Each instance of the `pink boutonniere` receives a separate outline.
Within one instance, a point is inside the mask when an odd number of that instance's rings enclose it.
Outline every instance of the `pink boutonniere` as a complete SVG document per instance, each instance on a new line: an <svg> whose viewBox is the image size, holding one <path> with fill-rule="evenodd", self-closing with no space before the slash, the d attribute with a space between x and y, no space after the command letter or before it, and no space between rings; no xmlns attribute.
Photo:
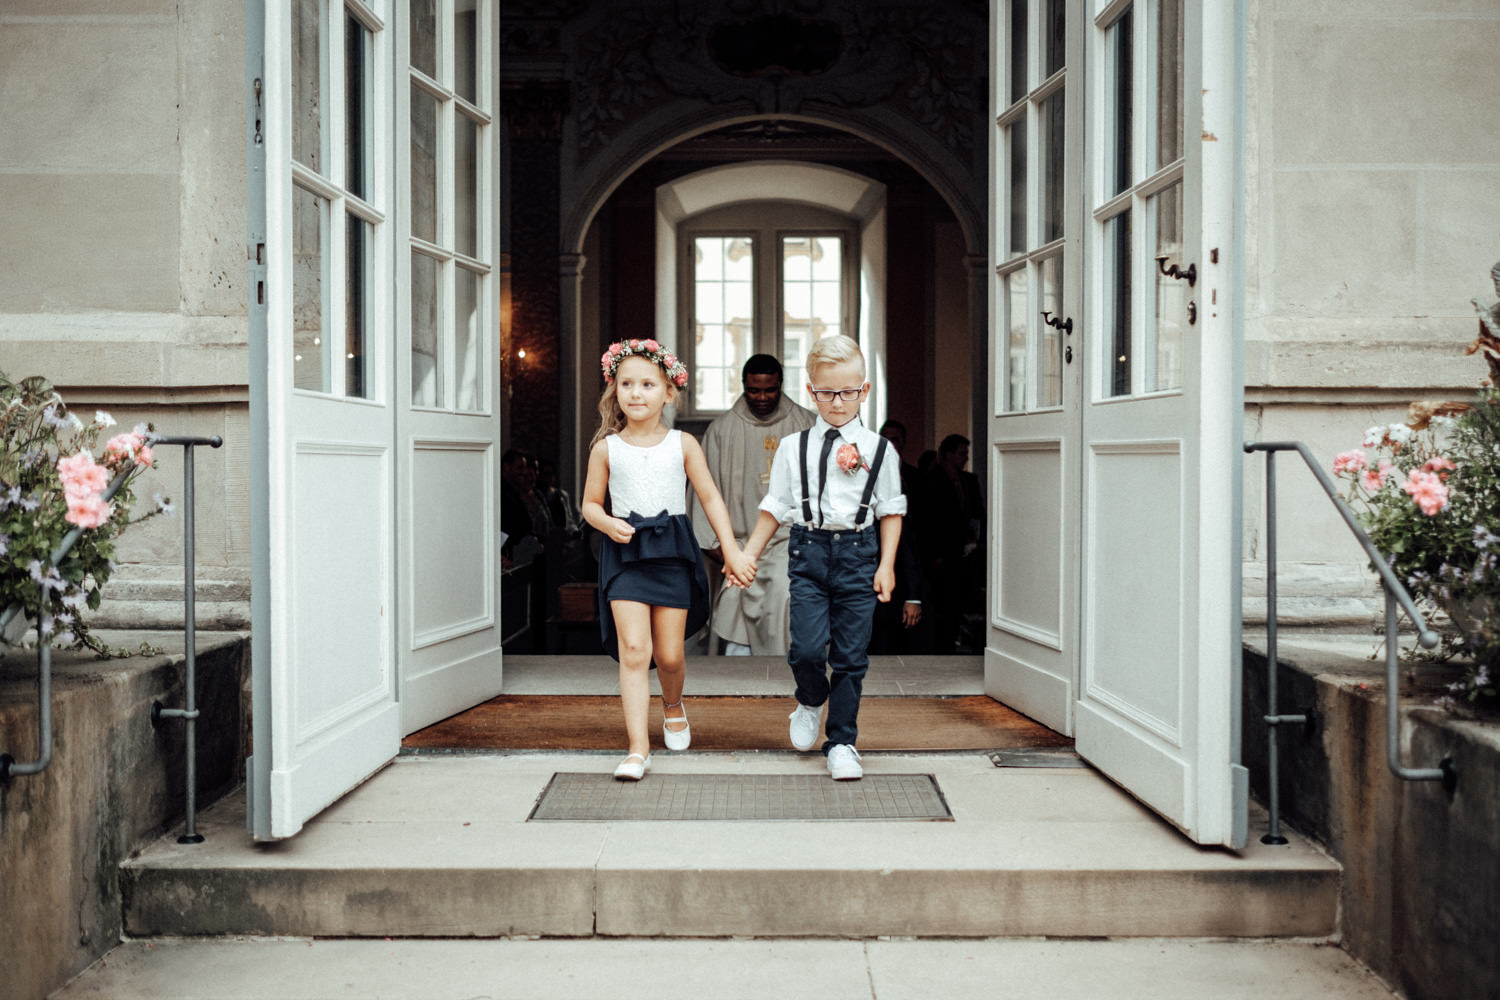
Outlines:
<svg viewBox="0 0 1500 1000"><path fill-rule="evenodd" d="M852 475L861 469L868 470L868 466L864 463L856 445L849 443L845 443L838 448L835 454L835 459L838 466L845 474Z"/></svg>

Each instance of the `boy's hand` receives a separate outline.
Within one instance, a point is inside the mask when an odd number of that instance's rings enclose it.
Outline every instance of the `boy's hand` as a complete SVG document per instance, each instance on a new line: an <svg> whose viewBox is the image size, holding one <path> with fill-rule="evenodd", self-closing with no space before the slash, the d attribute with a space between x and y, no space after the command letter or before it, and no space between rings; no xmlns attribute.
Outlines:
<svg viewBox="0 0 1500 1000"><path fill-rule="evenodd" d="M620 544L628 543L635 533L635 528L626 521L619 518L612 518L609 523L609 529L606 533L611 540Z"/></svg>
<svg viewBox="0 0 1500 1000"><path fill-rule="evenodd" d="M733 586L746 587L754 580L757 570L755 563L741 552L724 551L724 572L727 579Z"/></svg>
<svg viewBox="0 0 1500 1000"><path fill-rule="evenodd" d="M886 603L890 602L895 583L893 568L882 566L876 569L874 577L874 588L879 602Z"/></svg>

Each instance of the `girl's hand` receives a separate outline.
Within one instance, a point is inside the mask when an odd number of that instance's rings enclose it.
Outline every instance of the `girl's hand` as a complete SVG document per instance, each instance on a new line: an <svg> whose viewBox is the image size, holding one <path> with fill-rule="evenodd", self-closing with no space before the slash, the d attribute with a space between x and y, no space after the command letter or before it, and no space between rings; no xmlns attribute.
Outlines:
<svg viewBox="0 0 1500 1000"><path fill-rule="evenodd" d="M635 528L625 520L618 518L610 518L607 525L606 535L613 541L620 544L628 543L635 533Z"/></svg>
<svg viewBox="0 0 1500 1000"><path fill-rule="evenodd" d="M757 571L756 564L737 549L732 551L727 549L724 552L724 572L727 579L733 586L746 587L754 580Z"/></svg>

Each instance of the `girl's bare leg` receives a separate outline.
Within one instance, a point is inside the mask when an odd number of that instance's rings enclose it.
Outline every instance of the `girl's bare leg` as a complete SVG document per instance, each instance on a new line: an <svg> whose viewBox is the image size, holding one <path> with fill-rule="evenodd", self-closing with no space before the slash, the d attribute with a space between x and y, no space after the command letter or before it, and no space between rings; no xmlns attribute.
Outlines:
<svg viewBox="0 0 1500 1000"><path fill-rule="evenodd" d="M648 717L650 697L649 667L653 656L651 607L643 603L630 601L610 601L619 644L621 697L628 739L628 752L645 758L650 752Z"/></svg>
<svg viewBox="0 0 1500 1000"><path fill-rule="evenodd" d="M676 733L686 727L686 711L678 706L682 700L685 681L685 664L684 635L687 613L686 609L654 606L651 610L652 644L664 706L664 719L667 728Z"/></svg>

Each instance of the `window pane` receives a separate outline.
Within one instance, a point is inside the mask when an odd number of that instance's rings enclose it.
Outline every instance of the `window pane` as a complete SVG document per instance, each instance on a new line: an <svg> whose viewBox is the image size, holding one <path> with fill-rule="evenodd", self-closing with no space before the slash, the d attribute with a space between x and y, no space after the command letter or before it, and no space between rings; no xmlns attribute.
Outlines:
<svg viewBox="0 0 1500 1000"><path fill-rule="evenodd" d="M725 240L718 238L708 238L700 237L695 239L695 279L699 282L714 282L722 280L724 273L724 250Z"/></svg>
<svg viewBox="0 0 1500 1000"><path fill-rule="evenodd" d="M842 332L842 300L840 284L836 282L815 282L812 287L812 306L810 315L820 326L816 327L819 336L830 336Z"/></svg>
<svg viewBox="0 0 1500 1000"><path fill-rule="evenodd" d="M728 409L738 391L739 370L753 351L754 300L753 295L753 241L745 237L694 237L694 333L689 366L692 370L693 406L700 411Z"/></svg>
<svg viewBox="0 0 1500 1000"><path fill-rule="evenodd" d="M478 239L479 190L477 153L478 147L478 123L461 112L455 115L455 151L454 174L456 251L473 257L477 255Z"/></svg>
<svg viewBox="0 0 1500 1000"><path fill-rule="evenodd" d="M477 89L476 85L478 56L477 43L478 38L476 0L456 0L454 14L454 64L455 76L453 87L456 93L472 103L477 103L476 97Z"/></svg>
<svg viewBox="0 0 1500 1000"><path fill-rule="evenodd" d="M724 253L723 274L726 279L731 280L749 282L753 277L753 239L749 237L735 237L727 240Z"/></svg>
<svg viewBox="0 0 1500 1000"><path fill-rule="evenodd" d="M1133 97L1132 71L1133 59L1133 14L1128 10L1110 29L1111 71L1113 82L1114 115L1113 130L1113 184L1110 188L1110 193L1120 193L1132 184L1131 156L1132 145Z"/></svg>
<svg viewBox="0 0 1500 1000"><path fill-rule="evenodd" d="M1157 100L1157 168L1167 165L1183 156L1183 79L1182 70L1184 61L1183 0L1159 0L1155 45Z"/></svg>
<svg viewBox="0 0 1500 1000"><path fill-rule="evenodd" d="M410 0L410 62L412 67L435 79L437 75L437 0Z"/></svg>
<svg viewBox="0 0 1500 1000"><path fill-rule="evenodd" d="M483 408L482 386L483 358L483 339L480 333L479 292L481 279L480 275L460 267L455 270L454 344L456 367L456 409L464 411L475 411Z"/></svg>
<svg viewBox="0 0 1500 1000"><path fill-rule="evenodd" d="M832 257L836 265L840 255L840 239L836 237L784 237L782 241L782 295L784 332L806 343L840 332L842 323L842 273L835 265L831 279L824 279L814 276L828 273L828 258Z"/></svg>
<svg viewBox="0 0 1500 1000"><path fill-rule="evenodd" d="M368 110L370 103L366 85L366 61L370 43L368 34L357 20L346 16L345 41L346 54L345 63L345 136L346 182L349 191L360 197L367 197L368 188L365 149Z"/></svg>
<svg viewBox="0 0 1500 1000"><path fill-rule="evenodd" d="M291 67L293 96L292 153L294 159L320 173L322 166L322 123L321 4L320 0L294 0L292 13L291 48Z"/></svg>
<svg viewBox="0 0 1500 1000"><path fill-rule="evenodd" d="M437 100L413 84L411 91L411 110L410 167L412 235L433 243L437 243Z"/></svg>
<svg viewBox="0 0 1500 1000"><path fill-rule="evenodd" d="M1021 119L1008 127L1009 149L1009 248L1012 253L1022 253L1027 250L1026 213L1026 163L1027 159L1025 121Z"/></svg>
<svg viewBox="0 0 1500 1000"><path fill-rule="evenodd" d="M437 260L413 251L411 266L412 329L411 333L412 405L430 407L443 406L445 397L442 381L443 367L441 353L439 320L440 266Z"/></svg>
<svg viewBox="0 0 1500 1000"><path fill-rule="evenodd" d="M1024 97L1029 89L1027 82L1028 74L1027 56L1028 50L1027 17L1028 0L1012 0L1009 37L1010 63L1010 86L1009 103L1014 103Z"/></svg>
<svg viewBox="0 0 1500 1000"><path fill-rule="evenodd" d="M1045 0L1042 29L1045 33L1043 40L1045 64L1045 77L1050 77L1064 67L1066 44L1066 0Z"/></svg>
<svg viewBox="0 0 1500 1000"><path fill-rule="evenodd" d="M1040 107L1042 176L1041 205L1041 242L1046 243L1061 237L1063 233L1064 186L1065 166L1064 91L1060 90L1045 100Z"/></svg>
<svg viewBox="0 0 1500 1000"><path fill-rule="evenodd" d="M372 399L373 389L369 375L369 360L366 346L368 325L366 292L369 282L369 249L371 245L370 224L349 213L346 218L345 379L345 396Z"/></svg>
<svg viewBox="0 0 1500 1000"><path fill-rule="evenodd" d="M1049 324L1039 327L1043 333L1038 372L1039 384L1038 405L1045 407L1062 405L1062 376L1064 341L1065 337L1063 331ZM1049 313L1052 319L1061 319L1063 298L1061 257L1053 256L1042 261L1040 267L1041 298L1040 309Z"/></svg>
<svg viewBox="0 0 1500 1000"><path fill-rule="evenodd" d="M816 281L842 282L842 239L838 237L818 237L813 240L814 248L812 260L812 276Z"/></svg>
<svg viewBox="0 0 1500 1000"><path fill-rule="evenodd" d="M1029 348L1028 323L1030 312L1026 269L1022 267L1004 278L1008 320L1008 337L1007 356L1009 397L1005 408L1011 411L1021 411L1027 409L1029 404L1026 388Z"/></svg>
<svg viewBox="0 0 1500 1000"><path fill-rule="evenodd" d="M1107 221L1105 235L1107 260L1106 279L1109 283L1107 327L1110 331L1111 356L1109 396L1129 395L1131 388L1131 217L1128 211Z"/></svg>
<svg viewBox="0 0 1500 1000"><path fill-rule="evenodd" d="M1180 387L1182 369L1181 346L1186 307L1191 291L1186 280L1170 278L1162 274L1159 265L1155 270L1155 304L1152 330L1147 338L1149 388L1160 390ZM1155 230L1155 255L1166 255L1168 264L1186 268L1187 262L1183 260L1182 217L1183 188L1179 182L1151 199L1152 220Z"/></svg>
<svg viewBox="0 0 1500 1000"><path fill-rule="evenodd" d="M293 381L296 388L322 392L330 392L330 369L325 359L328 348L325 326L325 258L324 235L328 203L311 192L294 186L292 210L293 298Z"/></svg>

